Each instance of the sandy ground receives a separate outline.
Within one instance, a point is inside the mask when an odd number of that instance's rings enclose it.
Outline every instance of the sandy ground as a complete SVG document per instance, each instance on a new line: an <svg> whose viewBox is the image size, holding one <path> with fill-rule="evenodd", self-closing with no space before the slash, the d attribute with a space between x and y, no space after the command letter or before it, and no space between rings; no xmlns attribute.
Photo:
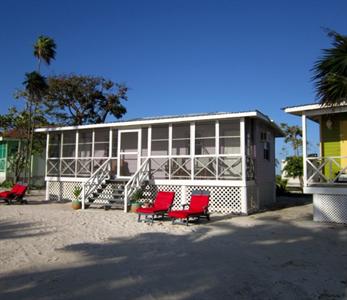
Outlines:
<svg viewBox="0 0 347 300"><path fill-rule="evenodd" d="M93 209L82 211L73 211L68 203L51 203L31 199L29 205L0 205L0 300L13 299L165 299L347 299L347 226L312 223L311 204L273 210L246 217L213 216L210 223L203 222L187 227L178 225L172 226L170 222L156 222L153 226L137 222L134 214Z"/></svg>

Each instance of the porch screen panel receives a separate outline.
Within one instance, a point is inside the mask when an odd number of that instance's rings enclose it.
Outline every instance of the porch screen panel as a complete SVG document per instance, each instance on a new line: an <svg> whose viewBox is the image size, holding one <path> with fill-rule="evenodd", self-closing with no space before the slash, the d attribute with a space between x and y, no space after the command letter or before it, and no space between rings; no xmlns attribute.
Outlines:
<svg viewBox="0 0 347 300"><path fill-rule="evenodd" d="M138 160L137 155L129 154L121 154L120 157L120 176L124 176L128 177L134 175L137 169L137 164Z"/></svg>
<svg viewBox="0 0 347 300"><path fill-rule="evenodd" d="M216 153L215 148L215 122L207 122L205 123L196 123L195 130L195 154L198 155L212 155Z"/></svg>
<svg viewBox="0 0 347 300"><path fill-rule="evenodd" d="M53 132L49 134L48 154L47 165L47 176L59 176L60 172L60 166L61 146L61 133L59 132Z"/></svg>
<svg viewBox="0 0 347 300"><path fill-rule="evenodd" d="M95 129L94 148L94 157L100 158L104 157L108 157L109 153L109 129Z"/></svg>
<svg viewBox="0 0 347 300"><path fill-rule="evenodd" d="M181 124L177 125L175 123L172 127L172 155L190 155L190 124Z"/></svg>
<svg viewBox="0 0 347 300"><path fill-rule="evenodd" d="M48 154L49 158L58 158L60 157L61 139L61 133L50 133L49 140L49 145Z"/></svg>
<svg viewBox="0 0 347 300"><path fill-rule="evenodd" d="M93 156L92 155L92 131L90 130L83 130L79 131L78 150L78 157L84 158Z"/></svg>
<svg viewBox="0 0 347 300"><path fill-rule="evenodd" d="M168 151L168 126L153 126L152 129L152 146L151 150L152 152L152 156L166 156L169 154Z"/></svg>
<svg viewBox="0 0 347 300"><path fill-rule="evenodd" d="M143 159L141 163L143 162L148 155L148 128L142 128L141 148L141 156Z"/></svg>
<svg viewBox="0 0 347 300"><path fill-rule="evenodd" d="M220 148L219 153L222 154L240 154L240 121L238 120L231 120L227 121L220 121L219 129L220 143Z"/></svg>
<svg viewBox="0 0 347 300"><path fill-rule="evenodd" d="M74 177L76 173L76 161L75 157L76 151L76 131L67 131L63 133L62 149L62 153L61 168L61 175L67 177Z"/></svg>
<svg viewBox="0 0 347 300"><path fill-rule="evenodd" d="M76 132L74 131L67 131L63 133L63 143L62 148L63 148L62 152L62 157L69 158L73 158L75 157L76 145Z"/></svg>
<svg viewBox="0 0 347 300"><path fill-rule="evenodd" d="M80 130L78 133L78 159L76 163L76 176L79 177L88 177L91 175L92 171L92 164L91 160L92 154L92 130Z"/></svg>
<svg viewBox="0 0 347 300"><path fill-rule="evenodd" d="M112 132L112 152L111 156L115 158L116 156L117 158L118 152L117 154L118 148L118 131L117 129L113 129Z"/></svg>

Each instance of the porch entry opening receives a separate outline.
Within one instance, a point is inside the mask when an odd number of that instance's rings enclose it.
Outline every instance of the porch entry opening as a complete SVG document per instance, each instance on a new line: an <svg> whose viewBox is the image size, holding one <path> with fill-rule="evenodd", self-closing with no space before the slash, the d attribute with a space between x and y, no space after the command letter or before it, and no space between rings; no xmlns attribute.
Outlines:
<svg viewBox="0 0 347 300"><path fill-rule="evenodd" d="M140 151L141 139L140 130L118 130L118 152L117 177L124 178L129 178L136 173L140 166Z"/></svg>

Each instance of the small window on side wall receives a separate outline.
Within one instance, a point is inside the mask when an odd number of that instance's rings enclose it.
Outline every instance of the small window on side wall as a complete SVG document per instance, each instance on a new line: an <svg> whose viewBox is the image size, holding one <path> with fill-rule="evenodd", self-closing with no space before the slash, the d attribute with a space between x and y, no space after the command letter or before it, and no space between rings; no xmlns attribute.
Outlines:
<svg viewBox="0 0 347 300"><path fill-rule="evenodd" d="M270 143L268 142L264 142L264 159L269 161L270 159Z"/></svg>

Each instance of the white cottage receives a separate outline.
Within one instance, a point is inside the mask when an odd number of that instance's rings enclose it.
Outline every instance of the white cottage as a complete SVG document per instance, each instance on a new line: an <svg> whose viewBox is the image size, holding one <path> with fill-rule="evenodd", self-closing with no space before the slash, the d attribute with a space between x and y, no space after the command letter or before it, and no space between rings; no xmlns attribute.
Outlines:
<svg viewBox="0 0 347 300"><path fill-rule="evenodd" d="M211 199L210 212L246 214L256 211L260 208L275 201L275 138L283 136L280 128L266 116L258 111L235 113L220 113L148 118L101 124L37 129L37 132L47 132L46 169L47 199L72 199L75 186L82 186L82 207L96 206L111 207L121 207L126 211L133 192L139 188L143 189L144 197L153 198L158 190L176 192L174 206L178 207L189 200L193 190L202 190L209 191Z"/></svg>

